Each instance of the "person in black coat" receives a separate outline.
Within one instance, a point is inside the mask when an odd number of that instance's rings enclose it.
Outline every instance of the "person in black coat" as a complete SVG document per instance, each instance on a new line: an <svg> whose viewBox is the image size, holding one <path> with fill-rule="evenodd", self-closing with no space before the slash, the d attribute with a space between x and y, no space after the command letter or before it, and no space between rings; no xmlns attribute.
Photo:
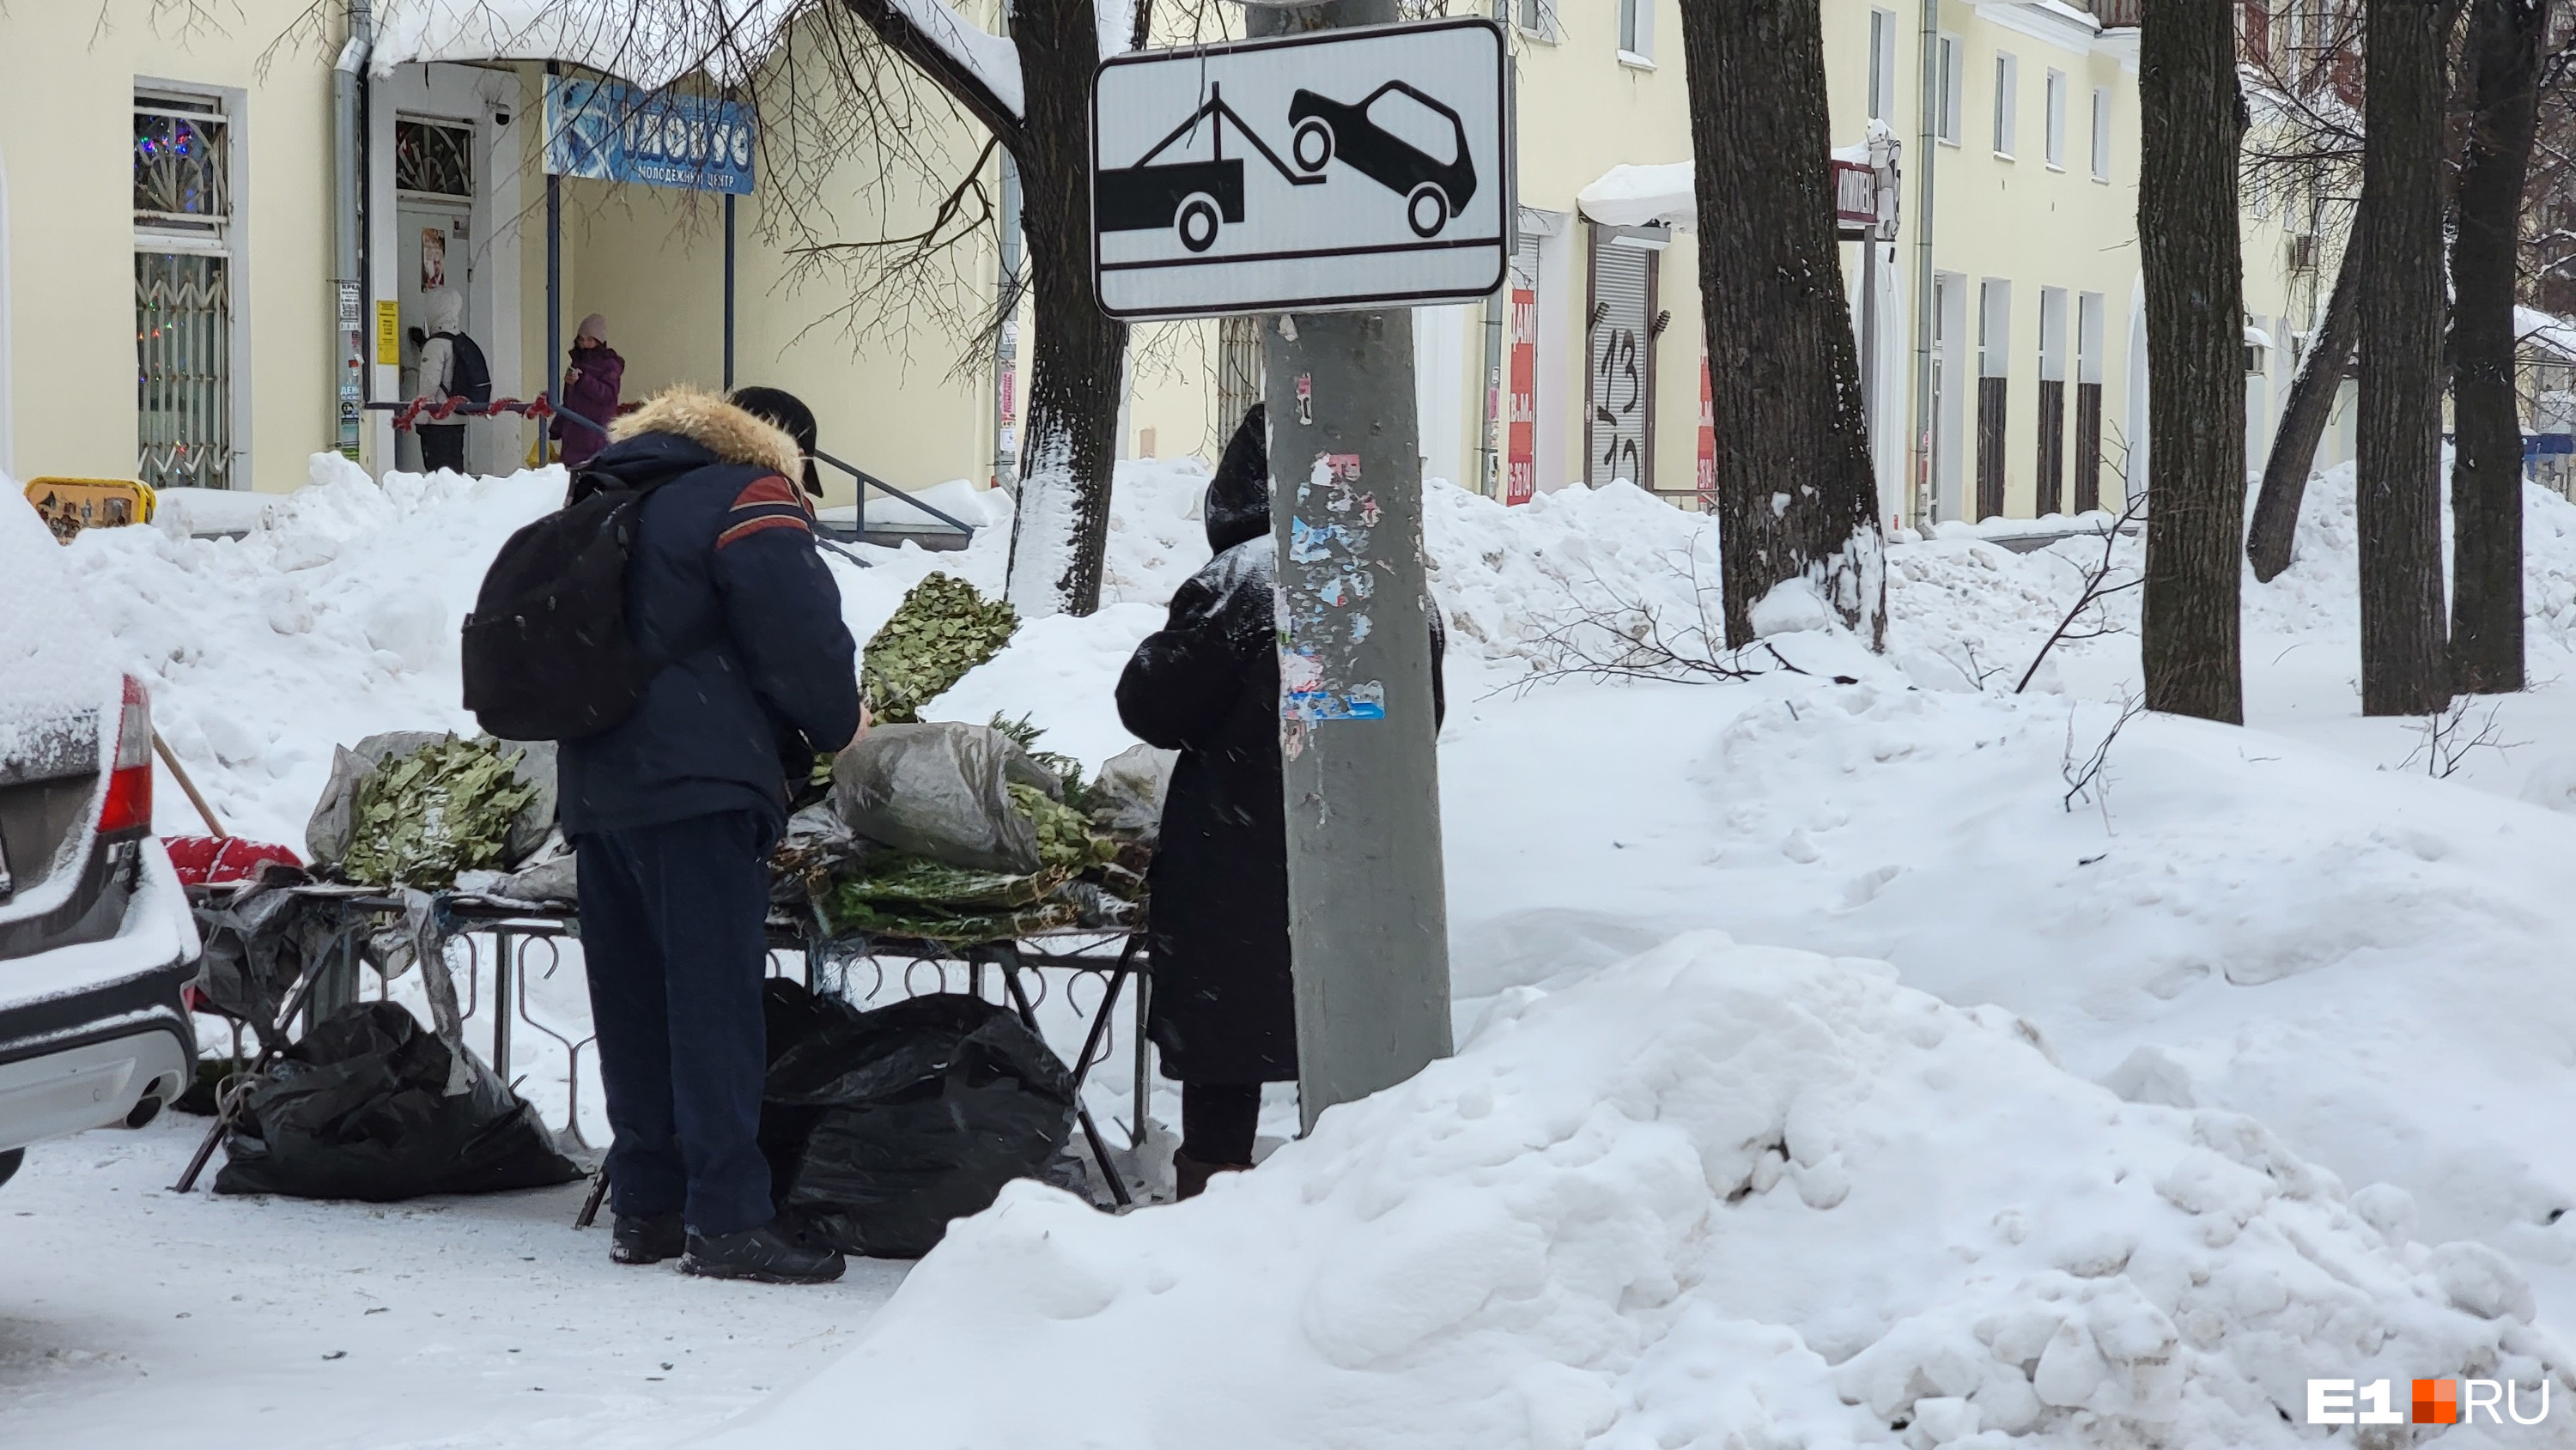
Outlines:
<svg viewBox="0 0 2576 1450"><path fill-rule="evenodd" d="M574 480L573 497L612 483L647 490L625 575L627 627L645 658L661 661L633 714L608 732L561 746L561 821L577 848L582 941L614 1143L607 1162L615 1219L611 1256L638 1265L678 1256L687 1272L786 1283L838 1278L841 1255L799 1242L774 1222L770 1169L756 1142L767 1050L762 1009L769 855L785 824L789 789L821 751L840 750L862 725L855 642L843 622L838 587L815 549L800 445L775 423L713 395L675 388L613 425L613 440Z"/></svg>
<svg viewBox="0 0 2576 1450"><path fill-rule="evenodd" d="M1163 811L1160 838L1149 876L1149 940L1153 985L1148 1033L1159 1049L1162 1072L1183 1084L1183 1141L1173 1163L1181 1198L1196 1196L1212 1173L1250 1166L1262 1083L1297 1079L1279 708L1280 679L1274 597L1275 571L1265 407L1255 404L1232 437L1205 495L1202 520L1215 558L1175 593L1165 627L1140 643L1121 677L1116 699L1127 730L1153 746L1179 751ZM1441 679L1442 633L1433 609L1434 708L1444 708Z"/></svg>

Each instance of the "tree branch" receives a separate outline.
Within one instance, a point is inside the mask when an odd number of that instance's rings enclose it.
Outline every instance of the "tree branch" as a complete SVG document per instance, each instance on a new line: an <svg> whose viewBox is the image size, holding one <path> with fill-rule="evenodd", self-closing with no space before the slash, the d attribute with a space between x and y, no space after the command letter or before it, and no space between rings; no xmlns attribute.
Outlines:
<svg viewBox="0 0 2576 1450"><path fill-rule="evenodd" d="M994 91L979 71L937 37L920 26L898 0L845 0L849 10L864 22L887 46L919 68L988 129L1017 158L1026 144L1026 128L1018 107ZM963 16L954 17L960 30L971 28Z"/></svg>

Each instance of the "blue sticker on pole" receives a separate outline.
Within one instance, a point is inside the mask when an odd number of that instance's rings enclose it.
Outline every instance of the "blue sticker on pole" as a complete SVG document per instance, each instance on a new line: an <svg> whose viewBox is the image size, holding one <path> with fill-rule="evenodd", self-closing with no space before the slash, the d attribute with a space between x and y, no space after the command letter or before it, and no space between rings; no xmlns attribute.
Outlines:
<svg viewBox="0 0 2576 1450"><path fill-rule="evenodd" d="M546 173L562 176L740 195L753 193L756 131L751 107L736 101L639 90L617 82L550 75L546 89Z"/></svg>

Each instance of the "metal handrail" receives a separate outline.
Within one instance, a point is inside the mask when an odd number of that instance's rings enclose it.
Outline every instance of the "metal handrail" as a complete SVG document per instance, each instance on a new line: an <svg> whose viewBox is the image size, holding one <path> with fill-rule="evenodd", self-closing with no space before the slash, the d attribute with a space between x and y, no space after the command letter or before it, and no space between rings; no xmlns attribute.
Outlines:
<svg viewBox="0 0 2576 1450"><path fill-rule="evenodd" d="M964 534L971 540L978 528L865 471L818 448L811 454L816 460L850 475L859 485L859 524L864 530L866 493L871 486L892 498L897 499ZM569 408L557 405L551 411L552 418L569 419L605 436L608 426ZM517 404L516 400L505 400L482 409L467 405L452 409L476 417L499 411L532 410L537 404ZM364 405L369 410L416 413L425 409L416 401L408 404L372 403ZM398 418L395 426L402 427L404 421Z"/></svg>
<svg viewBox="0 0 2576 1450"><path fill-rule="evenodd" d="M836 457L817 449L811 455L817 460L849 474L859 485L859 522L863 530L865 525L866 490L872 486L892 497L900 500L972 538L978 528L931 505L909 492L898 488Z"/></svg>

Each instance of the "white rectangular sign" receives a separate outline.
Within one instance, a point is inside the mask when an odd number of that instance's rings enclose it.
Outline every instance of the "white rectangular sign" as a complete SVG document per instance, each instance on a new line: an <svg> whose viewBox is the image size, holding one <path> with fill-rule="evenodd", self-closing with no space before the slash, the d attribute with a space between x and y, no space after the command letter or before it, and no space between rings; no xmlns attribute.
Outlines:
<svg viewBox="0 0 2576 1450"><path fill-rule="evenodd" d="M1508 51L1500 27L1485 19L1346 30L1113 58L1100 69L1094 100L1092 150L1095 285L1103 311L1125 320L1404 305L1486 297L1501 287L1514 241Z"/></svg>

